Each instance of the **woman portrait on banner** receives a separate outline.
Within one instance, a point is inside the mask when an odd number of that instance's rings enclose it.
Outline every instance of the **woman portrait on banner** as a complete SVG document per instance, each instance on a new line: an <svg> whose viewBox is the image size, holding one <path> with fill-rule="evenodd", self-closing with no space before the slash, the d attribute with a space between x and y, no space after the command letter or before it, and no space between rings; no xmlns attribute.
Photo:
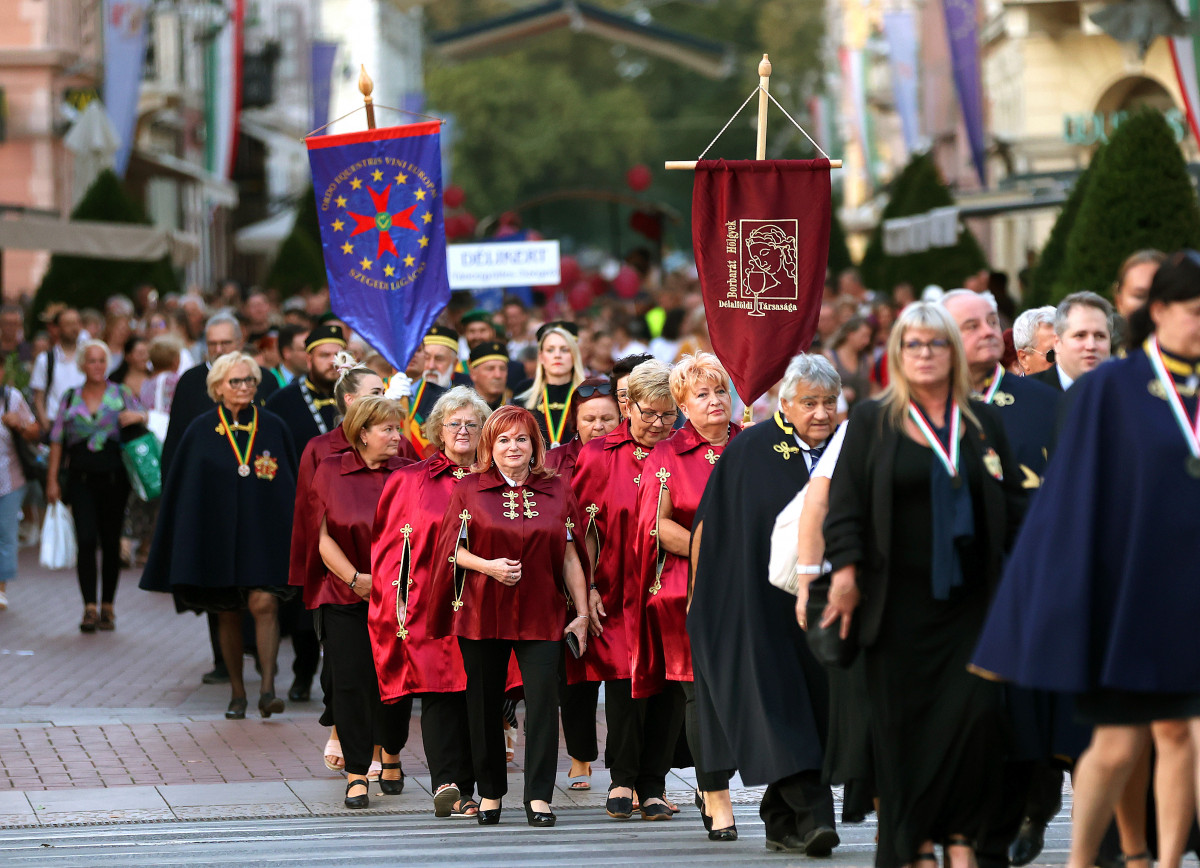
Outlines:
<svg viewBox="0 0 1200 868"><path fill-rule="evenodd" d="M146 422L146 416L133 394L125 387L109 382L106 376L110 363L109 347L101 340L85 342L76 352L76 363L86 378L83 384L64 393L50 436L51 441L46 490L47 504L63 500L71 507L78 549L76 568L85 609L79 630L86 633L115 630L114 603L120 572L120 539L130 485L121 454L121 433L124 428ZM97 612L97 547L100 551L100 608ZM59 485L65 467L65 484Z"/></svg>
<svg viewBox="0 0 1200 868"><path fill-rule="evenodd" d="M1077 716L1094 727L1090 744L1075 766L1070 868L1093 865L1118 798L1145 799L1125 787L1153 741L1157 754L1155 771L1160 865L1179 866L1195 813L1196 744L1200 744L1200 649L1195 628L1200 612L1195 580L1200 549L1200 253L1186 249L1170 255L1153 276L1146 305L1130 316L1128 356L1102 365L1072 386L1059 441L1071 445L1057 450L1019 536L974 655L976 668L1028 688L1075 693ZM1125 862L1132 866L1149 865L1150 853L1126 852Z"/></svg>
<svg viewBox="0 0 1200 868"><path fill-rule="evenodd" d="M646 461L639 489L634 547L638 557L637 577L641 580L642 617L632 656L632 697L639 700L667 691L681 691L685 701L685 722L689 745L697 745L697 721L695 711L691 650L686 628L689 575L688 555L693 521L708 480L725 447L742 429L731 421L732 391L728 375L715 355L702 353L685 357L671 370L669 381L672 397L687 421L676 434L659 445ZM728 792L728 773L710 774L697 763L697 802L710 840L731 841L738 839Z"/></svg>
<svg viewBox="0 0 1200 868"><path fill-rule="evenodd" d="M369 624L380 695L384 703L411 704L414 696L420 696L422 740L430 773L435 817L474 818L479 808L474 800L475 778L467 719L466 676L456 636L434 636L437 535L455 484L469 474L490 408L474 390L460 385L443 394L433 406L425 425L425 437L437 450L428 458L391 474L377 508L372 552L373 574Z"/></svg>
<svg viewBox="0 0 1200 868"><path fill-rule="evenodd" d="M566 445L548 452L546 458L546 468L556 471L569 485L572 481L579 452L589 441L610 434L621 421L621 413L612 383L605 377L591 377L581 383L573 395L569 414L576 434ZM571 765L568 774L568 789L577 790L590 790L591 763L598 758L596 718L600 681L582 681L569 685L564 665L560 680L560 708L564 738Z"/></svg>
<svg viewBox="0 0 1200 868"><path fill-rule="evenodd" d="M1022 477L996 410L971 398L967 365L956 323L939 304L915 303L900 315L888 342L889 386L879 399L860 403L853 411L831 487L829 512L824 525L826 557L834 570L822 627L841 621L844 636L851 618L858 619L875 753L880 832L875 866L889 868L932 860L935 842L943 845L948 863L958 868L974 864L974 845L996 811L1007 736L999 686L966 671L1006 554L1025 507Z"/></svg>
<svg viewBox="0 0 1200 868"><path fill-rule="evenodd" d="M481 798L478 818L479 825L497 825L508 784L502 726L503 702L510 654L515 653L522 679L526 704L525 811L529 826L553 827L557 817L551 812L558 753L558 674L565 636L586 656L589 619L587 614L588 555L581 535L582 515L569 486L544 465L545 448L532 413L521 407L503 407L491 414L481 434L475 471L454 487L442 522L434 561L441 573L437 603L443 634L457 635L467 677L466 694L472 759Z"/></svg>
<svg viewBox="0 0 1200 868"><path fill-rule="evenodd" d="M381 702L368 629L368 602L375 579L372 572L372 540L377 505L389 475L411 461L398 455L404 416L399 404L381 396L365 396L353 402L340 426L351 448L323 459L310 485L313 517L319 527L319 553L327 574L314 602L320 613L334 720L338 731L347 775L346 808L368 808L367 777L375 744L382 746L380 788L385 795L399 795L405 783L398 755L407 740L411 701L385 705Z"/></svg>
<svg viewBox="0 0 1200 868"><path fill-rule="evenodd" d="M519 386L513 403L532 411L549 448L553 449L567 442L575 432L570 428L569 408L573 392L587 376L577 342L578 326L570 322L557 321L543 325L537 331L538 351L537 366L533 379Z"/></svg>
<svg viewBox="0 0 1200 868"><path fill-rule="evenodd" d="M263 718L284 710L284 703L274 692L279 639L278 604L294 591L288 587L288 555L294 504L296 464L291 437L280 418L252 403L263 374L251 356L237 351L216 358L206 377L207 394L217 406L195 418L182 437L167 476L156 531L139 587L173 594L177 610L217 613L220 645L230 678L231 700L225 714L228 719L244 719L247 706L243 669L242 613L248 609L253 618L257 651L262 677L258 709Z"/></svg>

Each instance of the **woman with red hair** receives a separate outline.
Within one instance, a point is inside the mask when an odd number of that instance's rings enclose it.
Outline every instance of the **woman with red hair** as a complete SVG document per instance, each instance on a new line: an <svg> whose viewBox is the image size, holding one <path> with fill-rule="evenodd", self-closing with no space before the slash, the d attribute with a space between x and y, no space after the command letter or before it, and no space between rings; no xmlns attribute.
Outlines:
<svg viewBox="0 0 1200 868"><path fill-rule="evenodd" d="M530 826L553 826L556 819L551 811L558 752L558 671L564 636L573 637L581 653L586 650L588 623L587 610L588 560L582 537L580 511L570 487L545 465L545 446L533 414L523 407L509 406L495 410L483 427L473 473L457 484L451 496L439 536L435 564L442 564L437 599L444 635L457 635L467 678L466 693L471 750L481 802L478 817L479 825L498 824L507 781L502 715L508 660L515 653L523 681L526 707L525 809Z"/></svg>

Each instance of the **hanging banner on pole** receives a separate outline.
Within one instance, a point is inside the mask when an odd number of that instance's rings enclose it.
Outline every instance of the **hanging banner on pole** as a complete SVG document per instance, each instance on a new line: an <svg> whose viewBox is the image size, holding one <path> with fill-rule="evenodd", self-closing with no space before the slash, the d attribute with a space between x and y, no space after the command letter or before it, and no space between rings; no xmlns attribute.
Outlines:
<svg viewBox="0 0 1200 868"><path fill-rule="evenodd" d="M440 120L329 136L309 136L307 142L332 310L345 321L395 368L403 371L431 325L450 297L446 266L446 248L442 204Z"/></svg>
<svg viewBox="0 0 1200 868"><path fill-rule="evenodd" d="M952 63L954 80L973 161L982 186L987 187L986 150L975 0L944 0L943 9Z"/></svg>
<svg viewBox="0 0 1200 868"><path fill-rule="evenodd" d="M888 58L897 113L900 118L907 156L914 154L920 149L917 70L918 54L915 13L907 10L883 13L883 31L888 47Z"/></svg>
<svg viewBox="0 0 1200 868"><path fill-rule="evenodd" d="M105 0L103 7L104 73L103 92L103 105L120 140L114 159L114 170L123 178L133 149L138 105L146 52L147 14L151 0Z"/></svg>
<svg viewBox="0 0 1200 868"><path fill-rule="evenodd" d="M827 264L831 216L830 160L697 161L695 168L692 214L694 252L713 349L731 375L739 396L748 406L781 379L791 358L809 348L816 330Z"/></svg>

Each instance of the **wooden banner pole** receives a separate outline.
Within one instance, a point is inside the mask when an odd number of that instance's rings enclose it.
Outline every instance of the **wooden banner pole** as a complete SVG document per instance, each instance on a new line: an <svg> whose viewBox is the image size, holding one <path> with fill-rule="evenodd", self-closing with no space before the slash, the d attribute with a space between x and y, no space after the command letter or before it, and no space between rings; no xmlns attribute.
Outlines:
<svg viewBox="0 0 1200 868"><path fill-rule="evenodd" d="M766 160L766 139L768 116L769 99L768 95L772 68L768 55L764 53L763 57L758 66L760 81L757 127L756 160Z"/></svg>
<svg viewBox="0 0 1200 868"><path fill-rule="evenodd" d="M365 72L365 65L360 67L360 75L358 83L359 90L363 94L368 129L376 129L376 124L372 94L373 92L373 82L369 75Z"/></svg>

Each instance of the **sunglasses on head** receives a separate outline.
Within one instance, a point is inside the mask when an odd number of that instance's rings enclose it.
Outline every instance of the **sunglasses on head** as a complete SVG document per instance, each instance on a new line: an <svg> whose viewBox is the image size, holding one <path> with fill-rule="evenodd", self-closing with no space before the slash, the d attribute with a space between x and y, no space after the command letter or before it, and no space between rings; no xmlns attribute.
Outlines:
<svg viewBox="0 0 1200 868"><path fill-rule="evenodd" d="M608 383L597 385L590 385L577 387L576 393L580 399L588 399L596 395L607 396L612 396L612 386Z"/></svg>

